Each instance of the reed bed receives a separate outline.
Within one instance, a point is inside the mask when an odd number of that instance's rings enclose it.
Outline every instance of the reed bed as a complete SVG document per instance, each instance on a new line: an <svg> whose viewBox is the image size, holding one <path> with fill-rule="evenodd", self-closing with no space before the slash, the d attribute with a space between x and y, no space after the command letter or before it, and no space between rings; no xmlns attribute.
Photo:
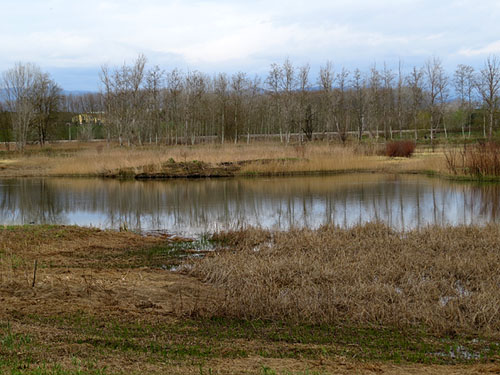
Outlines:
<svg viewBox="0 0 500 375"><path fill-rule="evenodd" d="M232 144L137 148L130 149L114 147L96 150L88 149L69 156L49 159L41 157L37 160L39 164L51 163L49 174L54 175L98 175L114 173L121 170L128 170L134 173L161 173L164 169L165 163L173 162L180 163L199 161L211 166L216 166L222 163L232 163L249 162L242 167L242 173L267 173L306 171L317 171L343 169L347 168L354 169L366 167L369 157L357 154L353 147L332 146L325 144L301 145L289 146L273 143L261 143L248 145L236 145ZM376 161L372 160L368 165L375 167ZM267 161L264 163L257 163L261 160Z"/></svg>
<svg viewBox="0 0 500 375"><path fill-rule="evenodd" d="M217 170L231 166L230 175L264 174L263 175L325 172L378 171L419 170L428 166L425 162L421 164L422 156L409 159L390 159L384 156L383 144L354 144L342 145L323 142L289 145L273 142L261 142L249 144L205 144L190 146L150 146L126 148L115 145L108 146L104 143L96 143L82 144L78 147L72 144L65 148L60 145L49 146L43 149L30 149L24 154L8 154L4 160L0 160L0 174L4 176L107 176L124 174L128 176L160 173L176 175L171 166L185 164L185 175L190 175L190 166L194 162L202 162L202 167L208 170L202 175L217 175ZM425 155L424 159L431 158Z"/></svg>
<svg viewBox="0 0 500 375"><path fill-rule="evenodd" d="M217 309L217 314L230 317L311 323L350 324L407 327L422 327L438 334L471 333L500 337L500 226L472 227L468 226L443 228L435 226L407 232L395 231L383 224L372 223L348 229L326 226L316 230L296 229L285 232L274 232L252 228L244 230L219 234L214 238L223 245L213 256L194 261L190 273L205 282L217 286L225 296Z"/></svg>
<svg viewBox="0 0 500 375"><path fill-rule="evenodd" d="M456 175L467 175L480 178L489 177L500 177L500 144L496 142L487 142L470 146L464 145L463 149L452 148L448 149L445 153L447 167L450 172Z"/></svg>

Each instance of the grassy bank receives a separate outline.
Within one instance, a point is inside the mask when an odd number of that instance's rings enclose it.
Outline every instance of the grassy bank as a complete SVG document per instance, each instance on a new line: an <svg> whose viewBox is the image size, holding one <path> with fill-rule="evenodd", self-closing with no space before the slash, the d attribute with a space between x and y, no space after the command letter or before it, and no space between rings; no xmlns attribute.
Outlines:
<svg viewBox="0 0 500 375"><path fill-rule="evenodd" d="M422 172L431 171L438 173L445 173L445 160L442 152L429 153L422 150L417 152L413 158L389 158L384 155L384 145L364 144L352 144L345 146L319 142L302 145L286 145L279 143L269 143L180 146L161 146L121 148L114 145L107 147L105 143L83 143L51 145L43 149L32 147L23 154L5 151L1 154L0 167L0 176L89 176L139 178L199 177L308 174L365 171L396 172Z"/></svg>
<svg viewBox="0 0 500 375"><path fill-rule="evenodd" d="M282 233L252 230L219 234L213 241L218 250L202 258L190 256L202 243L174 240L166 236L141 236L133 233L60 226L7 227L0 229L0 373L15 374L256 374L407 373L474 373L499 371L498 316L492 311L498 304L498 227L445 229L431 228L425 231L397 234L382 226L371 224L351 230L324 228L317 231L293 231Z"/></svg>

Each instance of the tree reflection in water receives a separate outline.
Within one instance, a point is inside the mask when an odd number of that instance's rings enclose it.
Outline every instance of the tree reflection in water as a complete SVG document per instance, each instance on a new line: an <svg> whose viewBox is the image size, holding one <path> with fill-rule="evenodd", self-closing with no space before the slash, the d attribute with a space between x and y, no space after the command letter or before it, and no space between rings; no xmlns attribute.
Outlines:
<svg viewBox="0 0 500 375"><path fill-rule="evenodd" d="M118 229L122 223L135 230L161 229L180 234L197 234L249 225L280 229L295 227L317 227L327 223L344 227L375 220L381 220L397 229L421 227L429 224L448 225L499 222L500 185L463 184L419 176L399 176L368 174L354 174L338 176L278 178L147 181L129 181L90 179L5 179L0 181L0 224L15 224L39 223L88 225Z"/></svg>

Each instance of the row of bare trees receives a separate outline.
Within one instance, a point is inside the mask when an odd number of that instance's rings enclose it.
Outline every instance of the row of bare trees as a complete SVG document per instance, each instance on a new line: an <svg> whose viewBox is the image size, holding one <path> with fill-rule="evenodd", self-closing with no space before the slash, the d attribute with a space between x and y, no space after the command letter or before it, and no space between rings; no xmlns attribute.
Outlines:
<svg viewBox="0 0 500 375"><path fill-rule="evenodd" d="M281 64L272 64L266 78L251 77L242 71L231 75L222 73L211 76L197 71L183 72L177 69L167 72L157 66L148 67L146 56L140 55L133 63L115 67L102 66L100 75L101 92L61 97L59 88L51 78L33 64L18 64L3 74L4 105L11 116L14 137L21 147L26 142L30 127L35 130L41 144L46 140L50 114L61 106L67 112L92 114L99 114L107 140L117 139L121 145L152 143L193 143L203 140L226 142L248 141L257 136L276 136L283 142L289 142L291 138L312 139L315 132L344 142L350 137L361 138L367 134L374 139L391 139L395 137L428 137L433 144L437 131L447 136L449 131L459 129L464 137L470 136L472 131L478 130L477 112L483 114L481 125L484 137L492 137L495 130L500 86L500 62L496 56L489 57L479 71L468 65L459 65L453 75L448 75L438 57L430 59L421 67L390 69L385 64L381 67L373 66L367 73L359 70L335 69L331 61L321 66L317 77L311 77L309 64L297 67L288 59ZM92 125L81 124L80 135L87 139L92 138Z"/></svg>
<svg viewBox="0 0 500 375"><path fill-rule="evenodd" d="M314 132L322 132L345 142L349 135L360 138L366 133L375 138L389 139L412 131L416 139L422 135L420 129L427 129L427 136L433 144L436 132L443 132L447 137L450 127L461 129L463 136L470 135L473 122L473 112L481 106L488 115L488 131L484 120L484 136L492 136L495 124L500 84L500 63L495 56L488 58L483 69L477 72L470 66L460 64L452 76L448 76L439 58L429 59L423 67L414 67L406 74L400 65L396 72L384 65L382 69L373 66L367 74L357 69L351 72L344 68L335 71L333 64L329 62L322 66L316 79L311 78L309 65L295 67L288 59L282 64L272 64L266 78L250 77L242 71L230 76L223 73L211 76L196 71L184 73L176 69L166 72L157 66L146 70L146 58L140 55L134 64L112 69L103 66L101 74L103 111L107 114L108 134L128 143L158 142L161 138L169 143L194 142L201 137L216 139L223 143L229 140L237 142L243 139L249 140L256 135L276 135L283 142L289 142L292 135L300 134L301 138L312 139Z"/></svg>

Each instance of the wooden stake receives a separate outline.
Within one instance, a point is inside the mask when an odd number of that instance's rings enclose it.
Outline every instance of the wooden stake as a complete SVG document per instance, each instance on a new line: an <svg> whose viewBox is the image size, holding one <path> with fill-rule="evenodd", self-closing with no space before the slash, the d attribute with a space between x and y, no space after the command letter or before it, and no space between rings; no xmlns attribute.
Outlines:
<svg viewBox="0 0 500 375"><path fill-rule="evenodd" d="M32 286L33 288L35 285L36 280L37 264L37 260L35 260L34 265L33 279Z"/></svg>

